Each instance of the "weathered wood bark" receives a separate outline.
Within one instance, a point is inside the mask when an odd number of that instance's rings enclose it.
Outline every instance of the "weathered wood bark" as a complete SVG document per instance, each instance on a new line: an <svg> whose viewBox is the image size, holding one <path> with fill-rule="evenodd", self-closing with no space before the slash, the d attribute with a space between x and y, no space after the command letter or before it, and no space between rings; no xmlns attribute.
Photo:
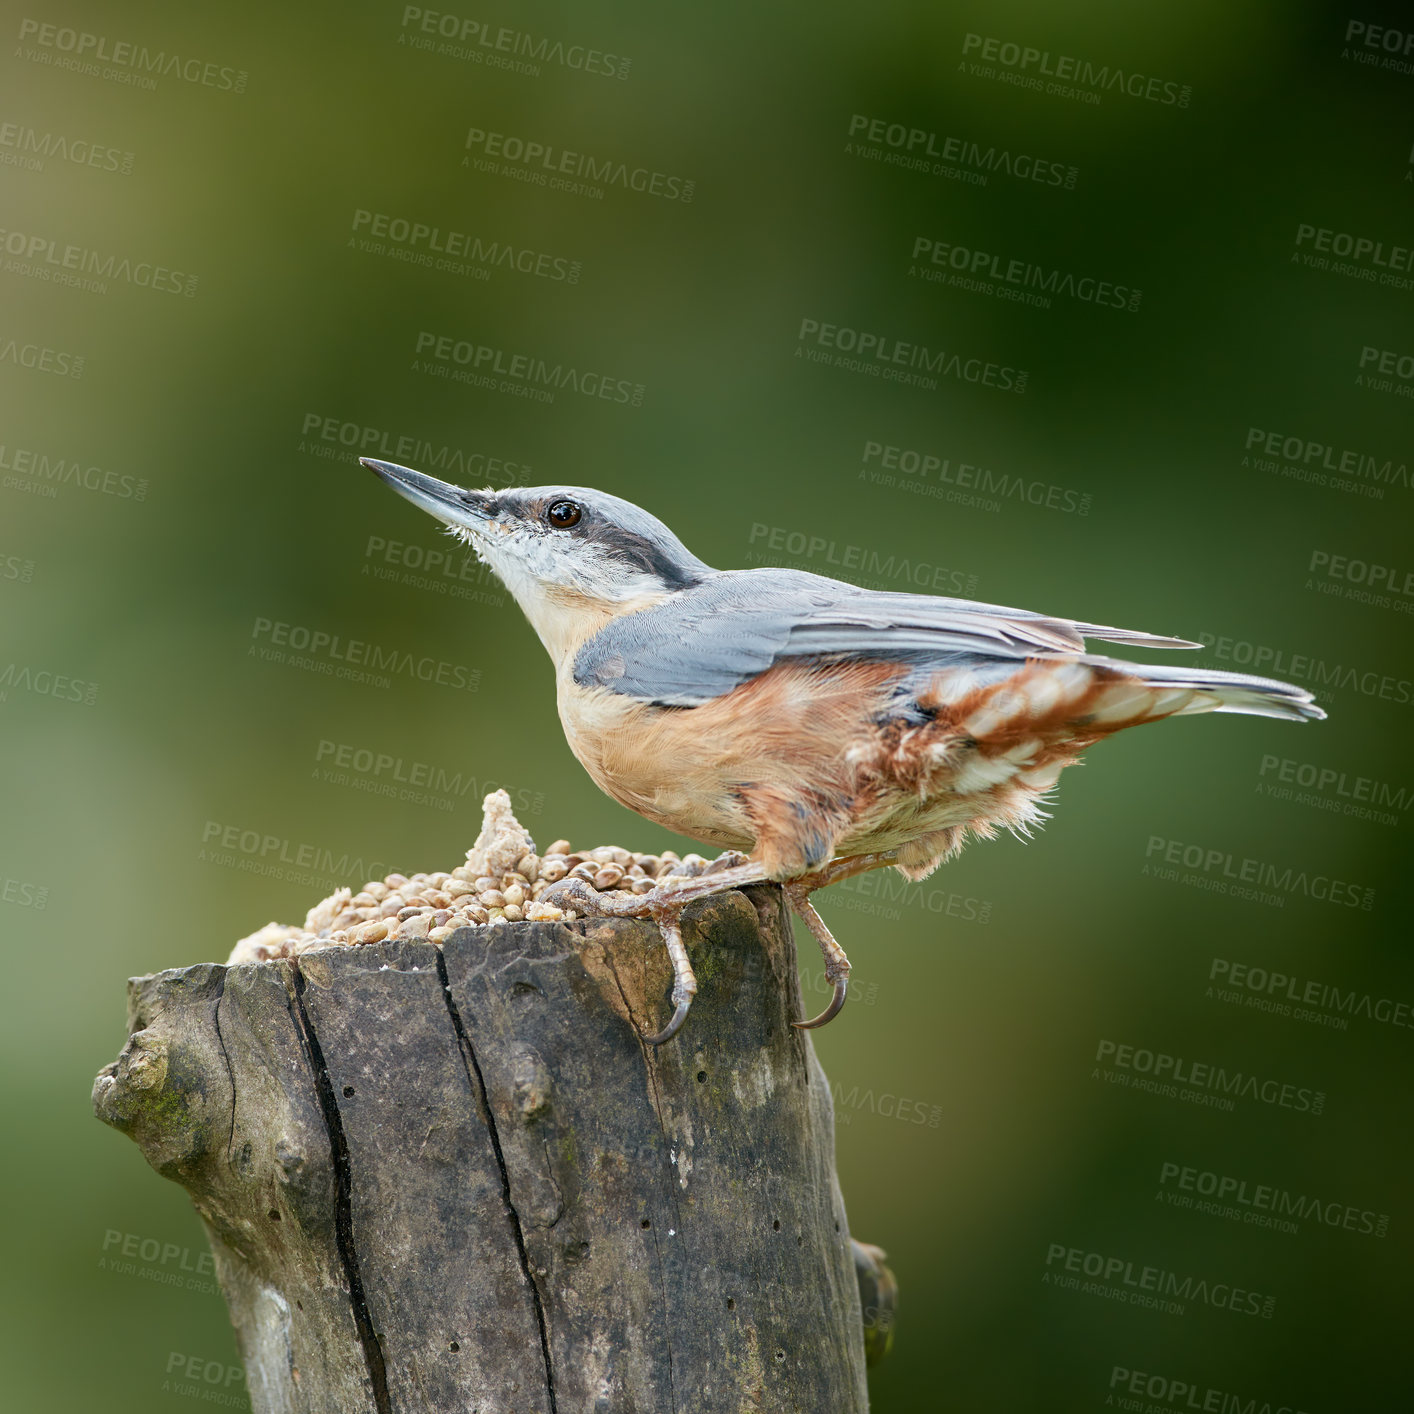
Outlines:
<svg viewBox="0 0 1414 1414"><path fill-rule="evenodd" d="M188 1188L209 1232L257 1411L478 1411L483 1414L764 1410L826 1414L866 1410L863 1326L845 1212L834 1172L831 1096L807 1034L788 1025L801 1015L791 930L775 888L709 898L689 912L685 934L701 989L681 1036L656 1051L638 1040L665 1020L671 969L654 927L625 919L461 930L441 947L408 941L314 951L293 962L169 971L130 981L129 1043L94 1084L95 1113L134 1138L157 1171Z"/></svg>

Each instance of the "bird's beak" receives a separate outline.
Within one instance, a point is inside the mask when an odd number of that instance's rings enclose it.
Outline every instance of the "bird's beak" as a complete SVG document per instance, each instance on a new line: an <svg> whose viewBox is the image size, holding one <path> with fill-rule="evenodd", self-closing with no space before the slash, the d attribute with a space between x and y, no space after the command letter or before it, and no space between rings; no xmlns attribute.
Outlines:
<svg viewBox="0 0 1414 1414"><path fill-rule="evenodd" d="M481 531L491 517L487 494L461 488L399 465L370 458L360 458L361 463L372 471L396 492L441 522L471 531Z"/></svg>

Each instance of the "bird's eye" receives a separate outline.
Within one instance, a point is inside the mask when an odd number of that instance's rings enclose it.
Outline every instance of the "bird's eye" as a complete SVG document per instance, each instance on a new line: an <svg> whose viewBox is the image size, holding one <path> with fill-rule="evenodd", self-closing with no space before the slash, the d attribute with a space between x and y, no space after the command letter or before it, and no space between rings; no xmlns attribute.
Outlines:
<svg viewBox="0 0 1414 1414"><path fill-rule="evenodd" d="M553 527L563 529L571 528L579 522L582 514L581 507L573 501L563 500L551 504L546 513L546 518Z"/></svg>

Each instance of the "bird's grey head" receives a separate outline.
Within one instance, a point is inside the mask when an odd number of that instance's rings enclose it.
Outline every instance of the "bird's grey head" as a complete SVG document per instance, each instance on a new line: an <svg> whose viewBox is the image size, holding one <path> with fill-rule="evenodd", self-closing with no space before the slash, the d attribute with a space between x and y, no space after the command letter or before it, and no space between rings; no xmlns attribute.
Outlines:
<svg viewBox="0 0 1414 1414"><path fill-rule="evenodd" d="M611 613L648 605L713 573L662 522L626 500L589 488L558 486L475 491L464 489L394 464L363 457L361 462L401 495L442 522L500 577L550 649L568 626L563 620L592 606Z"/></svg>

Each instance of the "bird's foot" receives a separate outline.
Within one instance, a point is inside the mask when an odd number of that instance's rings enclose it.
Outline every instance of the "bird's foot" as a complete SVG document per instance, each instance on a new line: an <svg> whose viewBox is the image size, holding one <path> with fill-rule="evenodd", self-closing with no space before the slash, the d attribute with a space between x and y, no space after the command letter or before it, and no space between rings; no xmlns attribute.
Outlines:
<svg viewBox="0 0 1414 1414"><path fill-rule="evenodd" d="M647 1044L658 1046L671 1039L684 1025L698 986L681 934L680 917L686 905L696 899L765 880L765 873L759 865L731 860L723 866L720 859L708 867L714 871L693 877L667 876L642 895L597 891L585 880L570 876L544 892L540 901L571 909L585 916L651 917L657 924L674 966L673 1017L660 1032L642 1037Z"/></svg>
<svg viewBox="0 0 1414 1414"><path fill-rule="evenodd" d="M673 965L674 981L671 996L674 1007L674 1014L665 1027L657 1033L642 1036L645 1043L654 1046L662 1045L676 1035L685 1022L697 989L697 982L681 935L680 922L681 909L663 908L655 911L654 916Z"/></svg>
<svg viewBox="0 0 1414 1414"><path fill-rule="evenodd" d="M818 889L863 872L895 862L896 851L853 856L834 860L817 870L787 882L782 886L790 908L807 926L819 944L825 961L825 976L833 990L832 999L824 1011L811 1020L791 1023L798 1029L816 1029L827 1024L837 1016L845 1004L851 965L849 959L809 900L809 894Z"/></svg>
<svg viewBox="0 0 1414 1414"><path fill-rule="evenodd" d="M633 895L616 892L599 893L585 880L570 876L553 885L542 894L541 901L563 907L567 905L579 913L591 916L648 917L661 908L680 908L697 899L766 880L766 872L761 865L747 861L718 867L720 860L707 867L713 871L690 877L672 874L660 877L653 888L642 894Z"/></svg>
<svg viewBox="0 0 1414 1414"><path fill-rule="evenodd" d="M616 891L598 892L583 878L569 877L553 885L541 897L542 902L569 908L584 916L651 917L657 922L674 967L673 1017L662 1031L642 1038L650 1045L659 1045L675 1036L685 1021L698 986L680 932L680 914L687 904L700 898L768 880L763 865L729 850L694 876L670 875L660 877L652 889L637 895ZM819 942L825 961L825 975L833 989L832 1000L823 1012L812 1020L792 1023L797 1029L814 1029L829 1023L844 1006L851 967L849 959L807 897L814 891L866 871L896 862L896 851L840 858L781 885L792 910L802 920Z"/></svg>
<svg viewBox="0 0 1414 1414"><path fill-rule="evenodd" d="M808 927L821 947L825 962L825 978L832 984L833 996L826 1009L812 1020L791 1022L796 1029L815 1029L825 1025L837 1016L845 1003L851 966L849 959L807 898L809 890L795 883L787 883L784 889L790 908Z"/></svg>

